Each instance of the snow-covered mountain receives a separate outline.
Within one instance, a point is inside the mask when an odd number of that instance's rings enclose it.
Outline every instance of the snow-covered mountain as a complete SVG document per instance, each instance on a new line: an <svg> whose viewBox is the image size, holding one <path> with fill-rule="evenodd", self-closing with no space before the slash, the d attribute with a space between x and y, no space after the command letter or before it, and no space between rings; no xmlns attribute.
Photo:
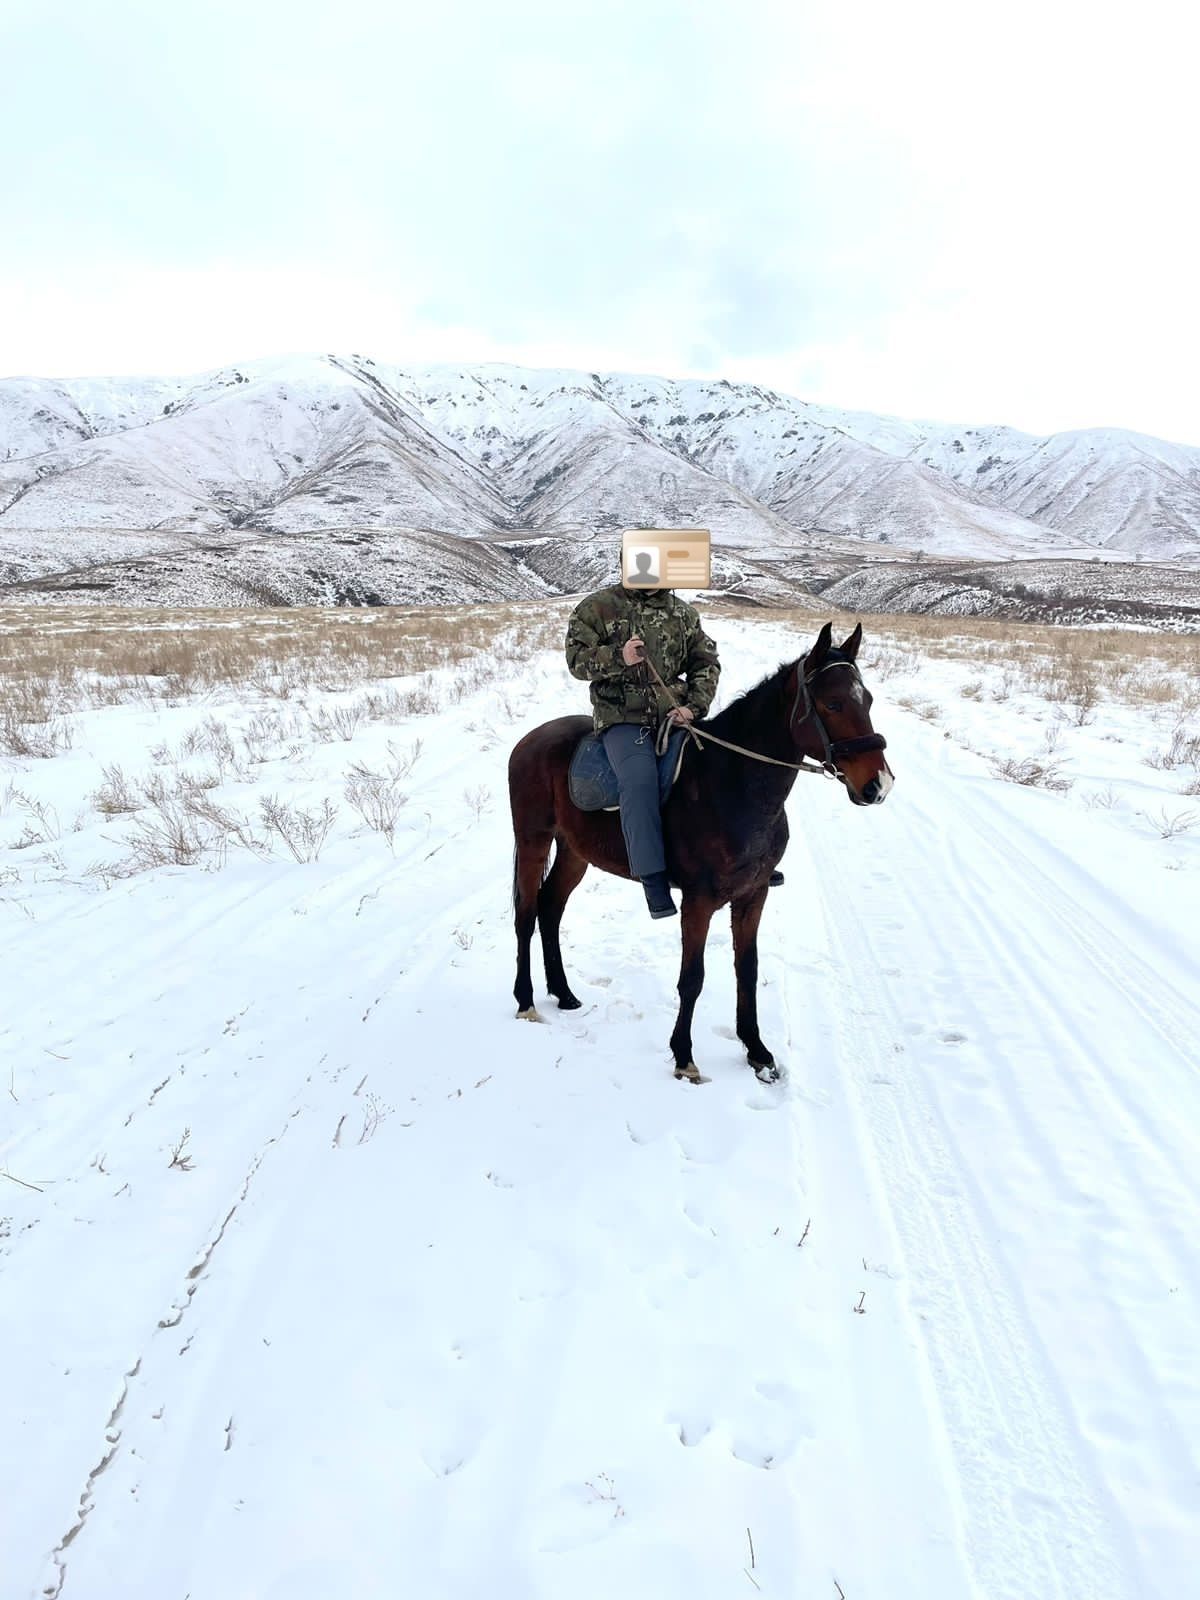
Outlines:
<svg viewBox="0 0 1200 1600"><path fill-rule="evenodd" d="M640 524L710 525L723 547L746 550L854 538L956 559L1110 554L1163 560L1200 559L1200 450L1111 429L1035 438L1004 427L952 428L815 406L755 385L484 365L400 368L362 357L329 355L263 360L191 378L0 380L0 532L20 534L27 555L40 534L103 529L211 536L239 529L304 534L324 529L421 530L470 538L520 531L585 536Z"/></svg>

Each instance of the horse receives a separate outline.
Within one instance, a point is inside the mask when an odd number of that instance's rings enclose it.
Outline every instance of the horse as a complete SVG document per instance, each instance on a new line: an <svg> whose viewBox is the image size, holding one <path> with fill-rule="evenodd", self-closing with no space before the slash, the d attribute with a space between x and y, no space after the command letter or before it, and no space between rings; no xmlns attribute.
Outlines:
<svg viewBox="0 0 1200 1600"><path fill-rule="evenodd" d="M799 770L815 771L840 780L851 803L859 808L883 802L894 778L883 754L887 741L870 724L871 697L855 664L862 639L861 624L837 647L828 622L807 654L785 663L710 719L694 722L696 739L686 741L680 772L662 810L668 880L681 890L682 959L678 982L679 1009L670 1044L677 1079L706 1083L693 1059L691 1022L704 977L704 953L710 922L717 909L730 904L737 992L736 1033L758 1078L770 1082L780 1076L774 1056L761 1039L757 1016L757 934L771 875L787 847L789 832L784 806ZM568 770L572 754L592 719L571 714L544 723L523 736L511 751L508 770L514 837L513 904L518 971L513 991L521 1019L542 1021L534 1005L529 955L535 923L540 931L547 989L563 1011L581 1006L565 975L558 933L565 905L590 865L620 877L631 878L618 813L581 811L568 796Z"/></svg>

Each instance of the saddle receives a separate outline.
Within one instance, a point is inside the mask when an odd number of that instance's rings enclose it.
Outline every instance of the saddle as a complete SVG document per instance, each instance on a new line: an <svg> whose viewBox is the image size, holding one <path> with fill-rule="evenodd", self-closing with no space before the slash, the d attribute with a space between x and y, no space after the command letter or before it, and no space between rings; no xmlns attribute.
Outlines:
<svg viewBox="0 0 1200 1600"><path fill-rule="evenodd" d="M619 810L619 784L599 734L593 731L584 734L572 755L568 775L568 787L571 800L581 811ZM681 727L672 731L663 754L657 758L660 808L665 804L681 767L686 729Z"/></svg>

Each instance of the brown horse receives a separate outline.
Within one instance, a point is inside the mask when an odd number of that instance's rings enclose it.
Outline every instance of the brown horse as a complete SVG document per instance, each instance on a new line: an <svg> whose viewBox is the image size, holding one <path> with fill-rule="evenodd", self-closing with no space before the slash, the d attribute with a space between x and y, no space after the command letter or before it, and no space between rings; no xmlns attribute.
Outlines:
<svg viewBox="0 0 1200 1600"><path fill-rule="evenodd" d="M678 985L680 1008L670 1042L677 1077L704 1082L692 1059L691 1020L703 984L705 943L713 914L730 903L737 991L736 1031L758 1076L768 1082L779 1076L773 1056L761 1039L757 1018L757 931L771 876L789 841L785 804L800 766L839 778L856 807L883 802L893 777L883 754L885 740L870 725L871 700L855 664L862 636L860 624L839 648L832 645L832 624L826 624L809 654L783 665L711 719L696 723L701 749L687 741L680 773L662 811L668 877L682 892L682 961ZM582 812L568 797L568 769L572 753L592 722L585 716L563 716L538 727L520 739L509 757L509 782L515 839L513 896L518 957L514 994L520 1017L540 1021L533 1003L530 950L535 921L540 928L547 987L563 1010L580 1006L564 973L558 931L566 902L590 864L622 877L631 877L617 812ZM703 739L706 733L741 750ZM556 847L552 868L546 869L552 842Z"/></svg>

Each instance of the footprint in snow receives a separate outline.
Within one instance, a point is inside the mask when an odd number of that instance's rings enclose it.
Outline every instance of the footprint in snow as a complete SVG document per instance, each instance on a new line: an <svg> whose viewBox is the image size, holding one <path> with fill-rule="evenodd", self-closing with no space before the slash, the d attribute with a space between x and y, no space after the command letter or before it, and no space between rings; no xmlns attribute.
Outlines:
<svg viewBox="0 0 1200 1600"><path fill-rule="evenodd" d="M711 1431L711 1425L709 1421L693 1417L685 1419L667 1419L677 1431L680 1443L687 1448L693 1448L702 1443Z"/></svg>

